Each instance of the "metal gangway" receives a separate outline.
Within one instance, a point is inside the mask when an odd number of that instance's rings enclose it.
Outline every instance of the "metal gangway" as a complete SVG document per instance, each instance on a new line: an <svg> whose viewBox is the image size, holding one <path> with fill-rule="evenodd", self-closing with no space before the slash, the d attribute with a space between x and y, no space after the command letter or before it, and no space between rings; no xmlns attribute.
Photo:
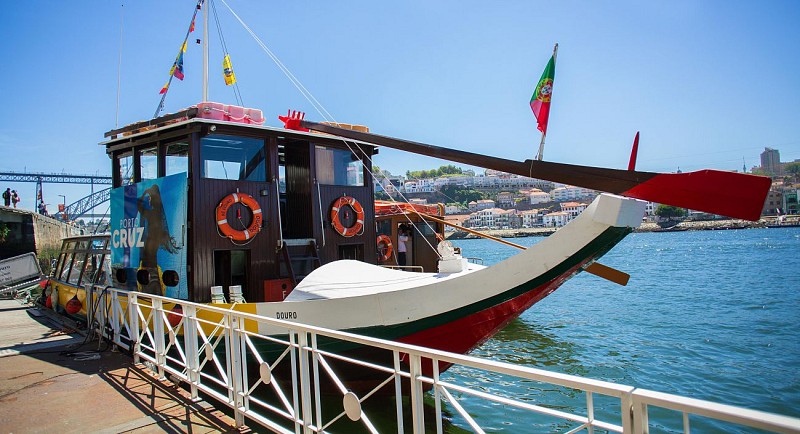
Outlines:
<svg viewBox="0 0 800 434"><path fill-rule="evenodd" d="M493 427L482 426L473 409L495 407L514 415L515 422L508 428L510 432L589 432L641 433L658 432L751 432L756 429L771 432L800 433L800 419L543 370L444 352L235 311L224 305L207 305L105 287L87 287L89 320L93 330L121 348L130 351L136 362L146 364L158 378L183 383L193 399L204 399L218 407L226 407L233 413L237 425L281 433L355 432L449 432L451 427L458 431L493 432L502 421L492 420ZM522 396L507 396L485 391L481 379L535 383L546 389L562 389L575 396L575 408L560 408ZM362 345L372 352L386 353L389 364L380 364L348 357L334 350L332 343L347 346ZM357 387L339 374L345 365L383 378L378 384L367 389ZM267 325L284 329L286 333L267 337L253 331ZM447 373L440 372L439 366L452 365ZM268 357L261 349L270 348Z"/></svg>

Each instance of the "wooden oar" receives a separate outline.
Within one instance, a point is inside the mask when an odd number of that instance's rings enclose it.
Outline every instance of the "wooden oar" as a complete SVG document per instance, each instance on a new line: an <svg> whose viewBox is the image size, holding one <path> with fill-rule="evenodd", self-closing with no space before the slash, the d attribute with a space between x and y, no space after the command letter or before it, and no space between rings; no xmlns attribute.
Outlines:
<svg viewBox="0 0 800 434"><path fill-rule="evenodd" d="M423 218L431 220L435 222L450 226L474 235L492 240L503 244L523 250L526 250L526 247L504 240L503 239L486 234L446 221L435 216L429 214L425 214L414 211L418 215Z"/></svg>
<svg viewBox="0 0 800 434"><path fill-rule="evenodd" d="M286 122L287 129L309 129L351 139L419 154L529 177L567 184L644 200L732 217L758 221L771 183L771 178L709 169L692 172L669 174L593 167L533 160L515 161L374 134L361 132L299 119Z"/></svg>
<svg viewBox="0 0 800 434"><path fill-rule="evenodd" d="M592 274L623 286L626 286L630 278L630 275L619 270L604 265L594 261L583 269ZM527 249L526 247L486 234L449 222L432 215L420 213L415 211L421 217L429 220L456 228L460 230L510 246L523 250Z"/></svg>

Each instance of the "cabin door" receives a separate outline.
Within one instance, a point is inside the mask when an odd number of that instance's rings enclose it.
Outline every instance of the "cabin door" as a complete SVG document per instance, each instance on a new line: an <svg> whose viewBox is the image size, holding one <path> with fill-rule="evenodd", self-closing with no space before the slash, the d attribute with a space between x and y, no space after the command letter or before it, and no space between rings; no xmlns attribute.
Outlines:
<svg viewBox="0 0 800 434"><path fill-rule="evenodd" d="M422 266L426 272L436 272L438 269L438 261L439 257L436 249L438 242L436 238L436 223L416 222L413 232L412 243L413 247L409 253L413 259L413 265Z"/></svg>
<svg viewBox="0 0 800 434"><path fill-rule="evenodd" d="M309 143L305 141L279 140L279 147L282 151L282 157L279 164L279 175L281 179L280 187L281 219L283 237L289 239L308 239L314 237L313 233L314 199L317 193L312 182L310 147Z"/></svg>
<svg viewBox="0 0 800 434"><path fill-rule="evenodd" d="M226 300L230 301L229 287L233 285L240 285L242 288L242 294L248 294L248 277L250 273L250 250L216 250L214 253L214 286L222 286L225 294Z"/></svg>

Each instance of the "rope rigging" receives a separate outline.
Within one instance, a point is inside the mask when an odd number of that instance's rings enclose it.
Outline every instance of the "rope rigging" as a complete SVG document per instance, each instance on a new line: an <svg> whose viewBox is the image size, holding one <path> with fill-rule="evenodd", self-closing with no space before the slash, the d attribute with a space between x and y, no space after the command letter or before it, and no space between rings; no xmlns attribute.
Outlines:
<svg viewBox="0 0 800 434"><path fill-rule="evenodd" d="M166 97L169 90L169 87L174 77L178 76L181 81L183 76L182 70L183 60L183 54L186 50L189 36L194 29L195 20L198 12L203 7L204 0L198 0L195 8L183 42L170 71L170 76L168 81L161 91L162 96L153 117L154 118L158 117L159 113L163 110ZM180 72L180 76L176 75L176 72Z"/></svg>
<svg viewBox="0 0 800 434"><path fill-rule="evenodd" d="M340 125L333 116L283 63L266 45L230 6L226 0L220 0L226 7L229 11L250 35L261 48L270 58L315 110L325 121ZM365 159L370 162L370 166L364 165L371 178L380 185L378 177L371 169L373 161L370 155L358 144L342 138L342 142L346 145L349 150L360 159ZM416 226L407 213L403 213L406 219L416 231L423 235L417 226ZM438 254L437 250L426 237L422 236L422 238L429 247ZM429 221L423 218L422 221L427 225L431 232L436 233L436 231L431 225ZM398 190L398 195L408 204L408 199ZM398 202L391 195L392 202ZM389 179L381 172L382 178Z"/></svg>
<svg viewBox="0 0 800 434"><path fill-rule="evenodd" d="M215 25L216 26L224 57L229 55L229 54L225 39L223 34L222 29L220 22L219 17L216 10L215 4L213 0L208 0L210 7L210 11L214 19ZM241 94L239 87L238 82L234 82L232 86L234 95L237 101L237 105L244 106L243 100Z"/></svg>

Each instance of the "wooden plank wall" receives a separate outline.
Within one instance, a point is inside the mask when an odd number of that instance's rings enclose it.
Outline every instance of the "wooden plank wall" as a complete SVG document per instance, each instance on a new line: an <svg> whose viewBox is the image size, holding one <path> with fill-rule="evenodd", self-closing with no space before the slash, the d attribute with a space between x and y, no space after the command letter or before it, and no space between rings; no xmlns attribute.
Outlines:
<svg viewBox="0 0 800 434"><path fill-rule="evenodd" d="M244 298L249 301L260 301L263 296L263 280L277 278L277 265L275 259L275 247L277 240L277 208L274 184L269 182L251 182L205 179L199 179L194 185L194 201L192 226L193 258L194 293L189 297L198 302L210 302L210 288L214 283L214 250L248 250L250 257L250 267L247 286L244 290ZM264 218L263 230L249 242L238 245L219 234L216 222L215 213L216 206L226 196L238 190L254 197L261 207ZM241 204L232 205L229 215L233 215ZM261 196L262 190L266 190L267 196ZM243 216L250 212L243 208ZM234 222L233 227L239 229Z"/></svg>

